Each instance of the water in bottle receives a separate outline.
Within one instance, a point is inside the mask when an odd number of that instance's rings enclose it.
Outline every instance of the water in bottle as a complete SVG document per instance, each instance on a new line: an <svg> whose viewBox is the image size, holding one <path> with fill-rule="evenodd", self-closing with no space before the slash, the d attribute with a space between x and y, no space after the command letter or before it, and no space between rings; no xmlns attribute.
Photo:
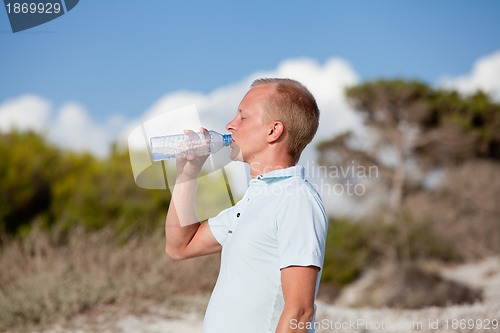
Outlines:
<svg viewBox="0 0 500 333"><path fill-rule="evenodd" d="M191 155L196 156L211 154L215 153L224 147L230 145L232 141L232 137L231 134L221 134L212 130L207 133L198 132L193 134L180 134L174 135L153 137L150 139L152 156L152 161L157 161L178 158L184 158Z"/></svg>

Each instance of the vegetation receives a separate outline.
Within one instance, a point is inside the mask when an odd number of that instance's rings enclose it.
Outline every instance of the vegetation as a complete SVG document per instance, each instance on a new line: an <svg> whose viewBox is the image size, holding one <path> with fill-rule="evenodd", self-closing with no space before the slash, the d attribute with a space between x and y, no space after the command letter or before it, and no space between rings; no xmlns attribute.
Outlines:
<svg viewBox="0 0 500 333"><path fill-rule="evenodd" d="M391 223L382 223L375 221L353 222L346 219L335 219L330 221L327 239L326 254L322 276L323 283L330 283L333 290L341 288L356 280L367 267L373 267L388 261L404 264L430 260L445 262L460 260L457 246L452 242L445 241L436 234L428 222L417 220L410 216L401 214L401 218Z"/></svg>
<svg viewBox="0 0 500 333"><path fill-rule="evenodd" d="M425 238L431 237L453 249L454 244L461 243L455 249L456 253L444 256L451 258L472 259L495 254L500 250L500 210L494 199L500 195L499 167L500 153L500 106L483 93L478 92L470 96L461 96L457 92L434 89L420 82L397 80L380 80L366 83L347 89L346 94L353 107L364 119L367 130L362 139L356 133L346 133L321 143L318 147L320 164L325 165L376 167L379 172L378 179L342 179L341 175L333 181L341 183L347 180L362 183L367 189L367 193L362 197L355 198L361 205L375 198L378 203L378 208L370 213L370 223L394 224L391 228L405 228L412 231L413 220L424 222Z"/></svg>
<svg viewBox="0 0 500 333"><path fill-rule="evenodd" d="M71 319L79 314L102 309L140 313L148 310L148 306L153 304L182 311L183 307L190 306L184 300L183 295L204 295L210 292L214 285L218 268L218 258L214 255L181 262L174 262L164 255L164 246L163 232L158 230L147 235L137 233L126 242L121 242L116 239L115 231L108 227L95 231L85 231L81 228L77 228L63 237L65 241L61 243L61 237L55 230L50 233L34 227L28 235L20 239L5 243L0 258L0 332L31 329Z"/></svg>
<svg viewBox="0 0 500 333"><path fill-rule="evenodd" d="M26 234L35 220L45 229L57 228L67 230L80 226L87 230L96 230L110 225L120 232L131 232L130 228L153 229L161 225L169 199L168 191L159 191L143 190L136 186L133 178L127 151L113 150L110 156L104 159L99 159L89 154L63 151L52 146L40 135L30 132L25 133L14 132L0 135L0 153L6 163L0 164L0 222L4 232L9 235Z"/></svg>
<svg viewBox="0 0 500 333"><path fill-rule="evenodd" d="M174 264L163 254L163 222L170 198L167 190L145 190L135 185L127 152L115 148L108 157L100 159L87 153L64 151L48 143L41 134L14 131L0 136L0 231L0 330L53 323L102 306L117 305L139 312L142 304L171 304L179 301L179 295L205 294L211 291L217 275L219 259L214 255ZM500 208L496 202L500 194L500 106L480 92L470 96L462 96L455 92L434 89L420 82L397 80L365 82L346 91L349 100L366 121L367 137L361 139L351 132L319 144L320 163L326 166L377 166L381 176L376 179L350 179L364 184L368 190L364 196L355 198L359 203L376 198L379 205L369 215L357 220L335 218L330 221L322 285L338 290L357 279L365 270L385 262L411 267L425 260L448 262L479 258L500 252ZM204 193L202 210L210 211L225 191L224 185L207 177L210 199Z"/></svg>

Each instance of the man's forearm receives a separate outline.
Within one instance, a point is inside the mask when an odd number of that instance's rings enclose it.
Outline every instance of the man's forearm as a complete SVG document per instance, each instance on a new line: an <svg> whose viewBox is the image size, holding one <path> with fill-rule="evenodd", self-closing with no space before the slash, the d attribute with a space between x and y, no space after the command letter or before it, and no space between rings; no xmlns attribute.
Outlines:
<svg viewBox="0 0 500 333"><path fill-rule="evenodd" d="M166 243L166 251L169 256L178 259L182 259L182 250L186 248L196 232L200 224L197 218L194 210L197 185L197 179L183 179L181 175L176 181L172 194L170 205L167 214L165 227Z"/></svg>
<svg viewBox="0 0 500 333"><path fill-rule="evenodd" d="M307 332L313 318L314 312L314 308L287 308L286 305L282 313L275 333L290 333Z"/></svg>

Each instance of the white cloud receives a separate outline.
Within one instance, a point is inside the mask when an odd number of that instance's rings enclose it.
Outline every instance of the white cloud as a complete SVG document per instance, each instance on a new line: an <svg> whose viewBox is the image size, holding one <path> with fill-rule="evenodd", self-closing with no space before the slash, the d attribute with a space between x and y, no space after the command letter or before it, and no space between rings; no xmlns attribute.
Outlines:
<svg viewBox="0 0 500 333"><path fill-rule="evenodd" d="M62 147L78 151L89 151L99 156L105 156L108 152L111 144L117 131L112 127L116 126L116 117L111 117L108 123L100 124L93 120L82 106L76 103L67 103L60 108L52 123L51 129L49 133L49 137L53 142Z"/></svg>
<svg viewBox="0 0 500 333"><path fill-rule="evenodd" d="M456 77L444 77L438 81L438 86L451 89L455 89L465 94L470 94L480 89L488 93L495 101L500 102L500 51L495 52L495 53L479 59L475 62L471 73Z"/></svg>
<svg viewBox="0 0 500 333"><path fill-rule="evenodd" d="M109 151L111 142L115 140L118 130L122 128L124 123L123 119L118 116L110 116L105 123L99 123L92 118L84 107L76 103L68 103L64 105L56 112L50 102L39 96L27 94L7 101L0 105L0 132L7 132L14 129L21 130L32 130L44 135L56 145L76 151L88 151L100 156L105 156Z"/></svg>
<svg viewBox="0 0 500 333"><path fill-rule="evenodd" d="M187 91L181 91L167 94L154 103L150 109L145 112L143 117L135 121L126 128L122 136L124 142L131 129L157 115L194 103L200 115L201 122L203 126L225 133L225 125L234 117L238 105L254 79L265 77L285 77L295 79L306 85L316 98L321 112L321 120L315 142L333 137L334 135L344 131L361 127L360 121L345 100L344 93L345 87L358 83L358 76L348 63L338 58L331 58L322 65L312 59L292 59L283 61L275 70L255 72L242 80L219 88L207 94Z"/></svg>
<svg viewBox="0 0 500 333"><path fill-rule="evenodd" d="M31 129L40 132L44 131L47 129L52 108L51 103L45 99L34 95L27 94L6 101L0 105L0 132L7 132L14 129L21 130L21 131Z"/></svg>

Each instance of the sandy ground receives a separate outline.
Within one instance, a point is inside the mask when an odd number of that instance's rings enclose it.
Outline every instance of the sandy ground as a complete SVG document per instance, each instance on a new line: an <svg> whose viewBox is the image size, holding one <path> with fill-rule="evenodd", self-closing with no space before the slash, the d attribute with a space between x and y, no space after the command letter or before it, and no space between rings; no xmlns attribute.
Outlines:
<svg viewBox="0 0 500 333"><path fill-rule="evenodd" d="M313 324L317 333L332 332L363 332L367 333L388 332L500 332L500 258L491 258L477 263L442 269L443 276L469 285L483 289L485 298L482 303L465 306L451 306L444 308L428 308L420 310L367 309L355 309L336 306L317 301L317 318ZM190 310L176 311L169 309L153 307L144 314L136 315L103 310L98 313L83 315L73 319L62 325L58 325L44 331L33 331L29 333L100 333L201 333L203 317L203 308L199 305L204 303L207 299L196 299L197 305Z"/></svg>
<svg viewBox="0 0 500 333"><path fill-rule="evenodd" d="M444 308L431 308L415 311L404 311L389 309L353 309L337 307L318 302L317 307L318 311L316 320L314 324L318 333L333 332L363 332L367 333L384 332L500 332L500 302L494 302L464 306L455 306ZM203 314L199 312L187 312L171 318L160 313L152 313L141 315L124 315L118 318L107 315L78 318L63 326L56 326L48 330L31 332L58 333L173 333L194 333L201 332L202 326Z"/></svg>

